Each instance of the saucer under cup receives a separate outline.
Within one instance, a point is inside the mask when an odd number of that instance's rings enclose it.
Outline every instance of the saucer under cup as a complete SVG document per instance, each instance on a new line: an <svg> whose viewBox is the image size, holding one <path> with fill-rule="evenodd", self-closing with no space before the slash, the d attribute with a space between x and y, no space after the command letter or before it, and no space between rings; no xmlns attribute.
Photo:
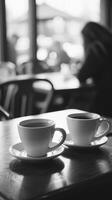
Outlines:
<svg viewBox="0 0 112 200"><path fill-rule="evenodd" d="M37 162L35 163L39 162L51 160L57 157L63 153L64 151L64 145L59 146L58 148L54 150L47 153L45 154L47 155L36 157L34 157L28 156L27 152L25 151L22 143L17 143L15 144L11 146L10 145L9 151L12 156L22 161L29 162ZM56 144L52 143L53 146Z"/></svg>

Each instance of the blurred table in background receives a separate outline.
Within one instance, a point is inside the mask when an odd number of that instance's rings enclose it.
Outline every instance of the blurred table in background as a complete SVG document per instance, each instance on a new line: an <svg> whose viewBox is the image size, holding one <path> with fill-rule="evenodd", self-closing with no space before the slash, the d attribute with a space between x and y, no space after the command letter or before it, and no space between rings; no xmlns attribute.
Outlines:
<svg viewBox="0 0 112 200"><path fill-rule="evenodd" d="M69 73L64 74L60 72L50 72L48 73L43 73L36 75L40 78L47 79L51 81L54 87L54 93L53 97L52 104L49 111L51 111L65 109L66 107L69 103L71 96L74 92L74 90L80 87L80 83L77 77L76 77ZM48 89L47 87L46 89Z"/></svg>
<svg viewBox="0 0 112 200"><path fill-rule="evenodd" d="M60 72L55 72L43 73L36 75L40 78L45 78L51 81L54 87L54 93L53 97L52 104L49 111L54 111L59 110L72 108L81 109L89 111L91 105L90 105L93 99L95 94L95 90L94 86L89 84L87 85L81 85L80 82L77 77L73 75L68 71L62 73ZM44 88L48 89L47 87Z"/></svg>
<svg viewBox="0 0 112 200"><path fill-rule="evenodd" d="M39 78L45 78L50 80L53 84L55 90L62 90L78 88L80 87L80 83L77 77L76 77L71 74L67 74L65 75L60 72L51 72L47 73L41 73L37 75Z"/></svg>
<svg viewBox="0 0 112 200"><path fill-rule="evenodd" d="M34 77L50 80L53 85L54 89L52 100L52 103L51 103L48 111L53 111L72 108L79 109L81 109L89 111L89 106L93 99L94 94L94 90L93 86L88 85L84 86L81 85L77 77L71 74L70 71L64 70L65 71L55 72L46 72L38 74L31 74L24 75L26 74L20 75L8 76L7 79L12 79L18 77L18 76L23 77L25 76ZM35 92L39 91L39 87L40 89L40 98L44 98L45 95L49 93L47 92L50 91L49 85L47 84L41 84L37 86L36 83L34 84ZM2 82L6 80L6 79L4 75L2 81ZM38 110L38 106L36 106L36 110Z"/></svg>

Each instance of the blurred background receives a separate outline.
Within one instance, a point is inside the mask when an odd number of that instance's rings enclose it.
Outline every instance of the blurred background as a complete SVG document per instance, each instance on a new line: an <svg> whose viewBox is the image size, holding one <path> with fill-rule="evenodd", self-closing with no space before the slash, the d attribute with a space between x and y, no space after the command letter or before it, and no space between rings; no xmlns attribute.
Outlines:
<svg viewBox="0 0 112 200"><path fill-rule="evenodd" d="M6 35L7 39L13 46L16 50L16 54L11 55L12 61L17 63L19 73L22 73L21 67L21 63L22 63L34 57L35 57L40 61L42 68L40 72L47 71L66 71L69 63L69 69L75 74L79 66L83 56L83 47L82 40L80 32L84 25L89 21L100 21L100 0L77 0L38 0L34 1L30 0L5 0L6 22Z"/></svg>
<svg viewBox="0 0 112 200"><path fill-rule="evenodd" d="M39 78L48 79L52 83L54 88L52 104L50 111L68 108L75 108L89 110L91 104L96 94L93 89L92 95L90 92L91 88L86 93L85 88L80 87L81 85L77 77L78 72L82 65L84 57L84 50L83 39L81 33L81 31L87 22L92 21L103 25L111 31L112 23L111 11L112 9L112 1L110 0L65 0L0 0L0 71L0 83L5 81L12 77L16 79L18 75L35 75ZM89 86L92 85L90 80L88 80ZM4 100L2 97L2 101L4 104ZM45 84L44 89L45 91Z"/></svg>

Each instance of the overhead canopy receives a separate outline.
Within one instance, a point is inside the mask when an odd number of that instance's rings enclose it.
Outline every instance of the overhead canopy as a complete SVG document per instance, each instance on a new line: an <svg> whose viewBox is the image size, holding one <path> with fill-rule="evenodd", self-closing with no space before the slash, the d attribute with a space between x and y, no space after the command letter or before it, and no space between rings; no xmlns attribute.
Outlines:
<svg viewBox="0 0 112 200"><path fill-rule="evenodd" d="M60 10L56 9L53 7L45 3L42 4L37 6L37 19L41 21L42 20L49 20L53 18L58 16L63 18L67 20L75 19L77 18L73 16L68 14L67 13Z"/></svg>
<svg viewBox="0 0 112 200"><path fill-rule="evenodd" d="M53 19L55 17L61 17L66 20L75 20L73 19L77 20L81 20L79 19L81 18L75 17L67 13L60 10L56 9L53 7L45 3L42 4L38 5L37 6L37 20L40 21L45 21ZM28 18L28 12L26 15L22 16L17 19L16 18L16 23L18 20L18 24L19 23L25 22Z"/></svg>

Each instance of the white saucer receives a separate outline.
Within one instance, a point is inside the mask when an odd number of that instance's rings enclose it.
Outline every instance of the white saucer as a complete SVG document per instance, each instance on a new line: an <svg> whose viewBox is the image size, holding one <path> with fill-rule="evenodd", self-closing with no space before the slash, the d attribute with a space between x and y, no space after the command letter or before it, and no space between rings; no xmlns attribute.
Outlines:
<svg viewBox="0 0 112 200"><path fill-rule="evenodd" d="M45 156L37 157L32 157L28 156L26 152L23 147L22 143L18 143L16 144L11 146L9 149L10 154L16 158L17 158L23 161L35 162L39 162L53 159L63 153L64 149L64 146L62 145L55 150L52 151L47 153Z"/></svg>
<svg viewBox="0 0 112 200"><path fill-rule="evenodd" d="M89 149L87 148L92 149L97 148L104 144L108 141L108 137L104 136L102 138L98 139L93 142L90 143L90 145L84 146L79 146L74 144L74 143L70 138L69 134L68 133L67 138L64 144L69 147L76 148L78 148Z"/></svg>

